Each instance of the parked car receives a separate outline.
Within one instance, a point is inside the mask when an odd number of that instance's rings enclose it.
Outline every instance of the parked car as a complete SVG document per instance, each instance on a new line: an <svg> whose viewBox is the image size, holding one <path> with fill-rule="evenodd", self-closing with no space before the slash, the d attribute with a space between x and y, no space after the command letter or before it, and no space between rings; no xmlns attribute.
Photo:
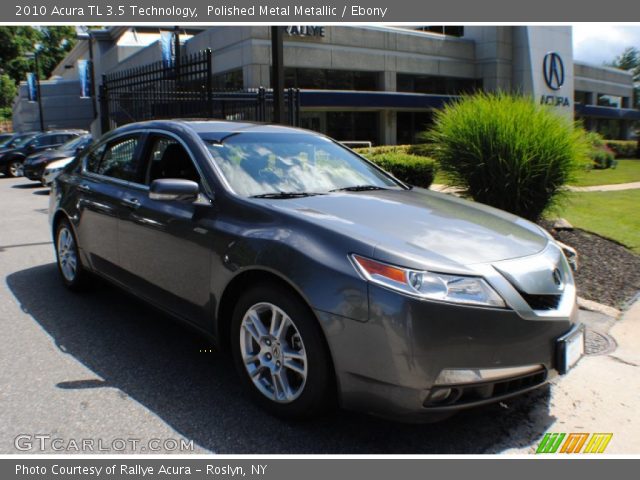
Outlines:
<svg viewBox="0 0 640 480"><path fill-rule="evenodd" d="M85 134L71 139L57 148L52 148L28 156L23 163L23 173L26 178L36 181L41 181L46 166L52 162L65 158L76 156L86 148L91 145L93 138L91 134Z"/></svg>
<svg viewBox="0 0 640 480"><path fill-rule="evenodd" d="M23 132L21 133L14 133L11 137L0 144L0 154L11 149L15 148L21 144L25 143L39 133L37 132Z"/></svg>
<svg viewBox="0 0 640 480"><path fill-rule="evenodd" d="M68 158L59 159L52 162L47 165L44 169L41 179L41 185L49 187L57 177L61 174L65 167L74 161L75 157L66 157Z"/></svg>
<svg viewBox="0 0 640 480"><path fill-rule="evenodd" d="M257 402L275 415L296 418L314 415L335 404L388 417L420 421L520 394L542 385L559 372L566 373L581 357L584 339L582 327L576 323L576 290L568 260L551 236L537 225L502 211L451 196L406 185L347 148L322 135L289 127L215 121L157 121L131 124L112 131L65 168L51 186L50 217L58 268L65 285L73 290L83 289L95 273L203 331L221 348L229 348L241 379Z"/></svg>
<svg viewBox="0 0 640 480"><path fill-rule="evenodd" d="M16 134L12 133L3 133L1 134L0 135L0 148L2 148L4 144L8 143L14 136Z"/></svg>
<svg viewBox="0 0 640 480"><path fill-rule="evenodd" d="M55 130L36 134L26 141L15 145L4 151L0 157L0 171L11 177L18 177L23 175L23 165L26 157L33 154L44 150L56 148L68 141L88 132L80 130Z"/></svg>

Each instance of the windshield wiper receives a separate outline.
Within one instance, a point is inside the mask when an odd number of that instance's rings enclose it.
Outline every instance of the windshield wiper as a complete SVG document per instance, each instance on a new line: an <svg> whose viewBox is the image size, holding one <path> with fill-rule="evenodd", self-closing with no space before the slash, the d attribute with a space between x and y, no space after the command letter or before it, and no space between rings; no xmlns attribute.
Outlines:
<svg viewBox="0 0 640 480"><path fill-rule="evenodd" d="M330 192L347 191L352 191L354 192L361 191L386 190L386 188L378 186L372 185L358 185L354 186L346 187L330 190Z"/></svg>
<svg viewBox="0 0 640 480"><path fill-rule="evenodd" d="M272 192L268 193L260 194L250 196L253 198L284 199L293 198L299 198L312 196L319 195L323 195L323 193L305 192Z"/></svg>

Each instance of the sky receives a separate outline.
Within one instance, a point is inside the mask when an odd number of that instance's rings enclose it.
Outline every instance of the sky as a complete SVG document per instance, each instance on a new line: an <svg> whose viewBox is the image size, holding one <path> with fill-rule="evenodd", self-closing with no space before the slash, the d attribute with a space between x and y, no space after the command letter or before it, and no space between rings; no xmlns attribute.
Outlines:
<svg viewBox="0 0 640 480"><path fill-rule="evenodd" d="M610 62L627 47L632 46L640 49L640 25L630 26L598 24L573 25L573 39L574 59L579 61L597 65L601 65L605 62Z"/></svg>

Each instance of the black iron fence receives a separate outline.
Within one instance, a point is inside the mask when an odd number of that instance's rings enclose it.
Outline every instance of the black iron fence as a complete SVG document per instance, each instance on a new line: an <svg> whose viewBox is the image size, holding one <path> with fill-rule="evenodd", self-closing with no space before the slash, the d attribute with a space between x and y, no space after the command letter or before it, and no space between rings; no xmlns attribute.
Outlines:
<svg viewBox="0 0 640 480"><path fill-rule="evenodd" d="M183 56L175 66L167 67L162 61L102 76L100 95L101 125L103 133L118 126L132 122L156 119L179 118L203 118L248 121L270 122L273 118L273 91L263 88L244 90L223 90L214 88L212 69L212 53L209 49L187 56ZM284 91L286 124L299 126L300 94L298 89L288 89Z"/></svg>

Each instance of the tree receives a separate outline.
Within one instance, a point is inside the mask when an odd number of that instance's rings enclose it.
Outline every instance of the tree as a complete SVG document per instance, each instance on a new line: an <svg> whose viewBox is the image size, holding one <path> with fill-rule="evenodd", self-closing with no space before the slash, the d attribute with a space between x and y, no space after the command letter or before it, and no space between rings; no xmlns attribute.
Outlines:
<svg viewBox="0 0 640 480"><path fill-rule="evenodd" d="M17 88L13 80L6 74L0 74L0 108L6 108L11 107L14 99L17 93Z"/></svg>
<svg viewBox="0 0 640 480"><path fill-rule="evenodd" d="M27 54L35 51L37 45L39 45L39 75L42 80L48 78L55 67L75 44L76 40L76 31L74 26L50 26L37 28L26 26L6 26L0 28L0 63L5 74L12 78L15 84L25 80L27 72L34 70L33 59L25 58Z"/></svg>
<svg viewBox="0 0 640 480"><path fill-rule="evenodd" d="M634 47L628 47L610 63L610 66L631 72L633 75L633 80L635 85L634 92L634 99L633 104L636 108L640 108L640 50Z"/></svg>

